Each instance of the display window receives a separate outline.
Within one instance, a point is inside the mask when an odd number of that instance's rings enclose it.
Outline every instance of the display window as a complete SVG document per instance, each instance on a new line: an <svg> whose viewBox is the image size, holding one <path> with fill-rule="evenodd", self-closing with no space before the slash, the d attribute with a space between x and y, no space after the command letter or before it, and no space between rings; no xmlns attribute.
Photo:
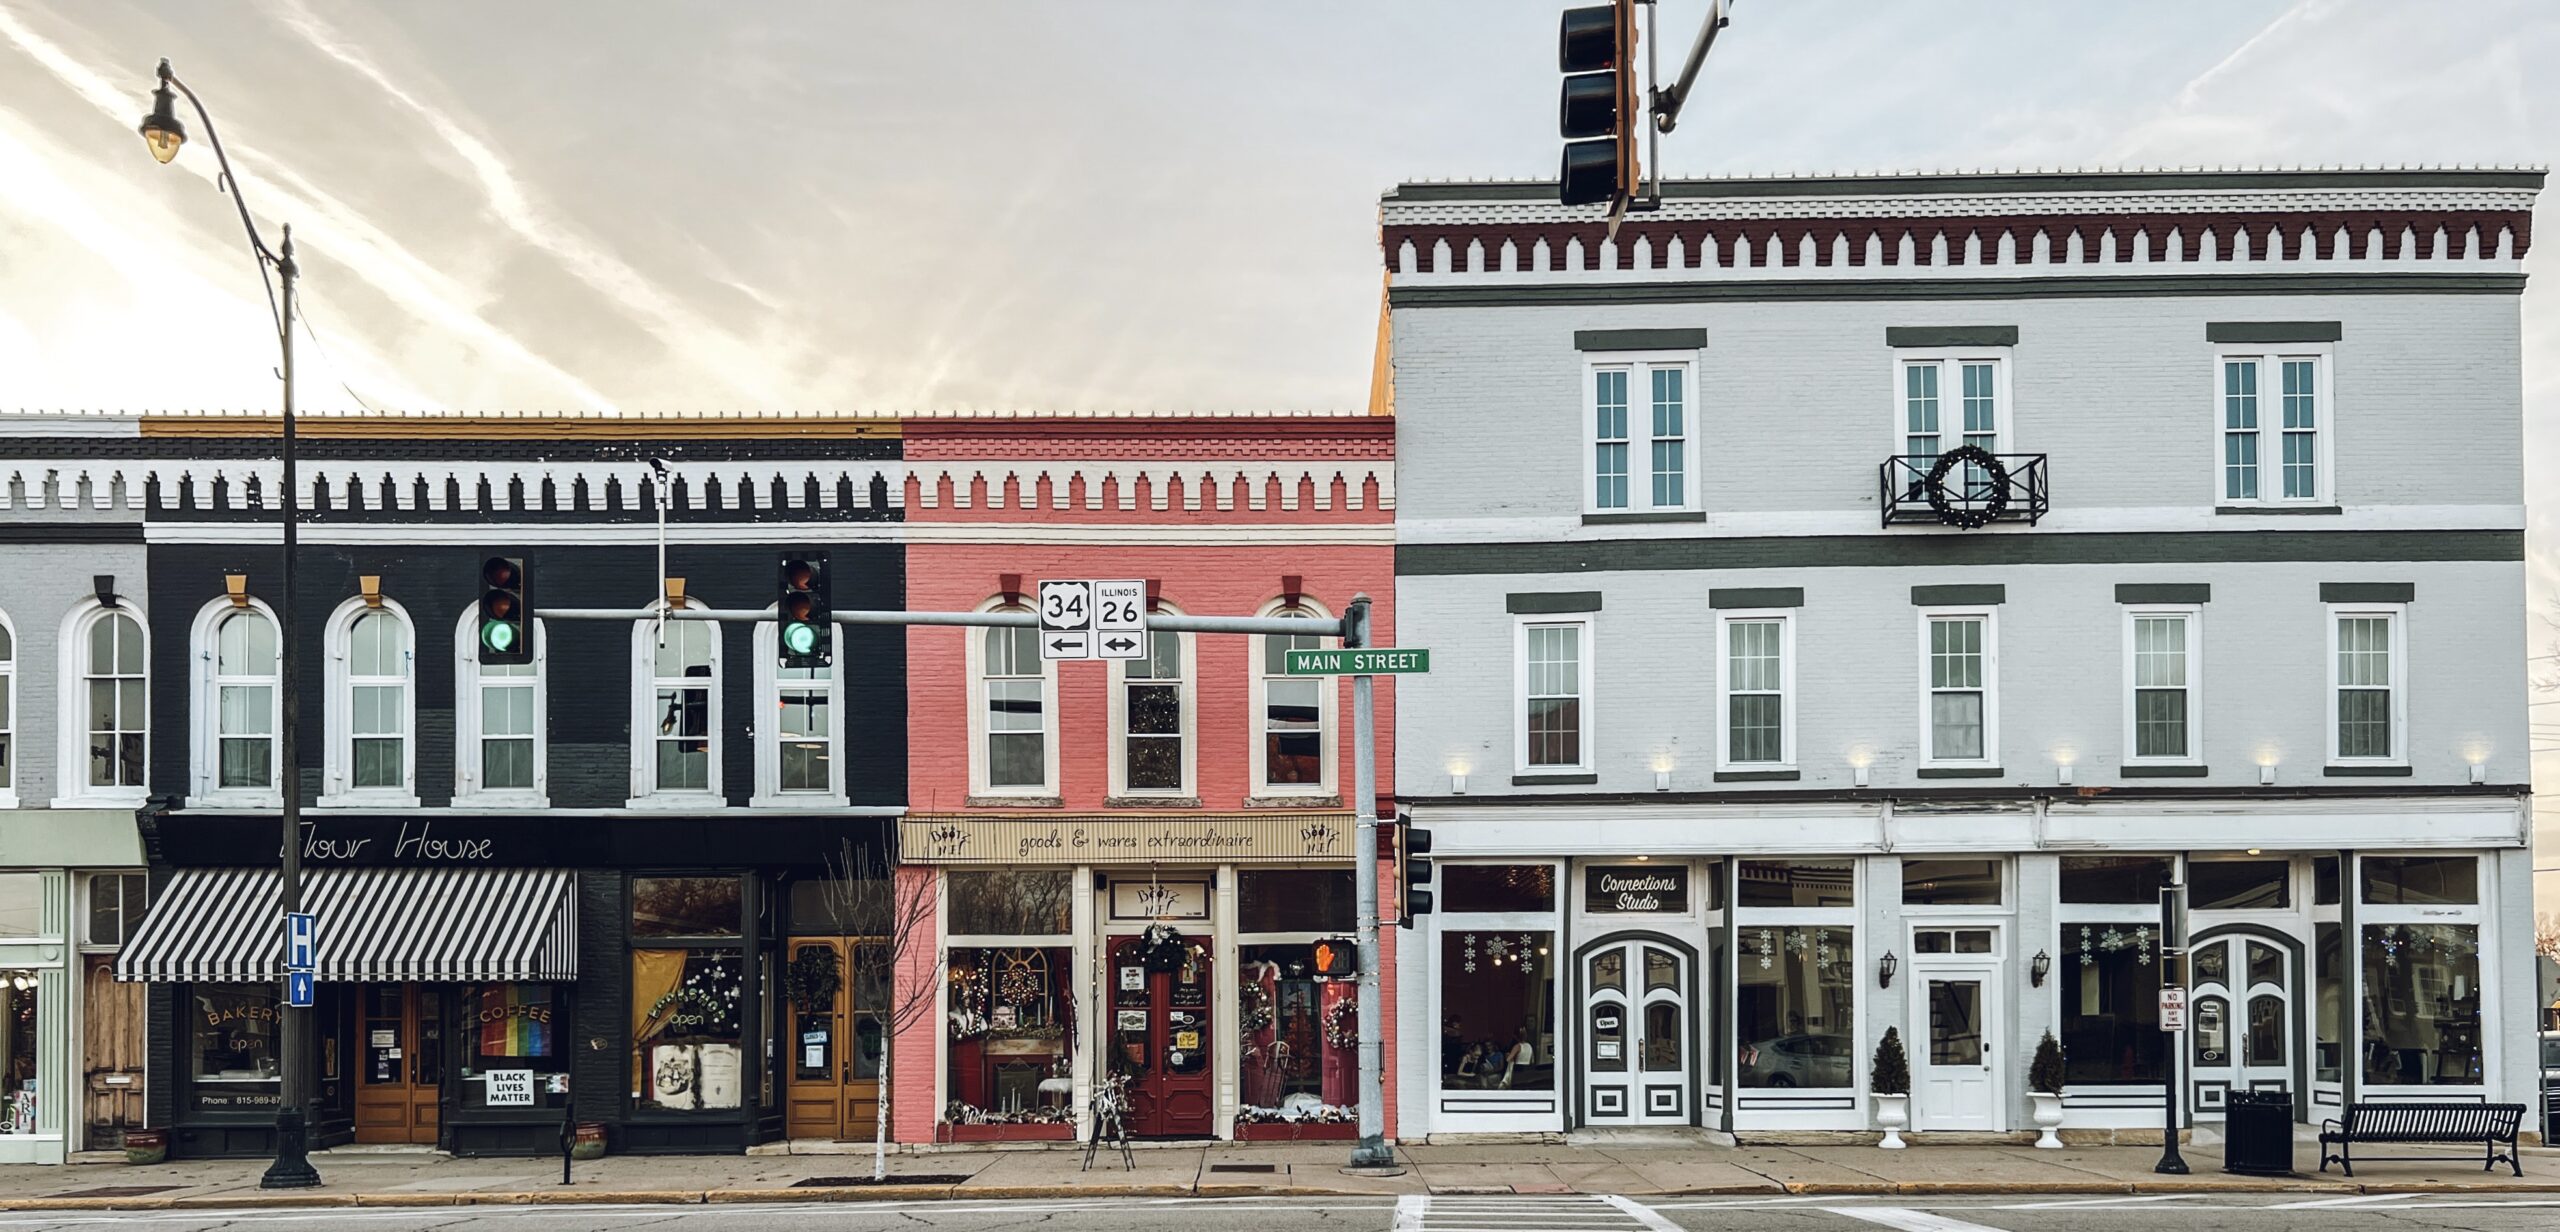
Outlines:
<svg viewBox="0 0 2560 1232"><path fill-rule="evenodd" d="M1073 1120L1070 1105L1075 1016L1072 989L1073 949L1063 945L956 947L949 952L947 983L949 1098L945 1119L954 1124L1067 1124Z"/></svg>
<svg viewBox="0 0 2560 1232"><path fill-rule="evenodd" d="M1246 870L1238 873L1239 972L1236 1003L1230 1016L1238 1041L1240 1091L1239 1127L1273 1127L1258 1136L1335 1136L1357 1124L1358 997L1356 980L1319 978L1318 945L1345 945L1356 924L1351 870ZM1239 1128L1239 1136L1257 1136L1253 1129Z"/></svg>
<svg viewBox="0 0 2560 1232"><path fill-rule="evenodd" d="M38 1041L41 1010L38 973L32 970L0 970L0 1134L31 1134L37 1131L39 1088L38 1079Z"/></svg>
<svg viewBox="0 0 2560 1232"><path fill-rule="evenodd" d="M545 983L481 983L461 985L457 998L461 1061L458 1105L464 1109L563 1108L568 1105L569 1067L560 1047L559 1031L568 1023L565 992Z"/></svg>
<svg viewBox="0 0 2560 1232"><path fill-rule="evenodd" d="M1855 983L1854 927L1799 924L1757 924L1746 921L1740 925L1735 1010L1737 1085L1750 1088L1845 1088L1855 1085Z"/></svg>
<svg viewBox="0 0 2560 1232"><path fill-rule="evenodd" d="M1442 1090L1555 1090L1556 993L1552 930L1445 927L1441 935L1440 975L1442 999L1441 1082Z"/></svg>
<svg viewBox="0 0 2560 1232"><path fill-rule="evenodd" d="M272 1112L280 1102L278 997L272 984L194 985L189 1015L189 1064L194 1108L205 1113Z"/></svg>
<svg viewBox="0 0 2560 1232"><path fill-rule="evenodd" d="M741 1021L744 961L742 950L728 949L648 949L632 951L633 1027L633 1098L636 1109L680 1112L733 1110L742 1106L745 1074Z"/></svg>

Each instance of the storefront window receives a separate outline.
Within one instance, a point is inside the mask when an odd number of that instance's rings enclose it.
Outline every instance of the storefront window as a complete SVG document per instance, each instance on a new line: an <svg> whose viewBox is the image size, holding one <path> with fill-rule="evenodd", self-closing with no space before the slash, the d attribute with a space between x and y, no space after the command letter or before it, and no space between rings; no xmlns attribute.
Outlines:
<svg viewBox="0 0 2560 1232"><path fill-rule="evenodd" d="M2267 910L2290 908L2290 863L2282 860L2211 861L2191 860L2188 873L2189 910Z"/></svg>
<svg viewBox="0 0 2560 1232"><path fill-rule="evenodd" d="M2315 1024L2316 1036L2315 1081L2333 1083L2341 1081L2343 1066L2343 1004L2345 997L2341 925L2323 922L2315 925Z"/></svg>
<svg viewBox="0 0 2560 1232"><path fill-rule="evenodd" d="M1555 1042L1553 932L1541 929L1478 929L1444 925L1441 938L1440 977L1442 984L1442 1089L1447 1090L1554 1090ZM1547 873L1548 901L1552 903L1552 870L1544 866L1510 866Z"/></svg>
<svg viewBox="0 0 2560 1232"><path fill-rule="evenodd" d="M2475 924L2401 924L2362 925L2362 974L2364 1003L2363 1080L2372 1085L2478 1084L2484 1081L2481 1045L2479 931Z"/></svg>
<svg viewBox="0 0 2560 1232"><path fill-rule="evenodd" d="M1238 873L1238 929L1243 933L1347 932L1356 926L1353 875L1349 870L1248 870Z"/></svg>
<svg viewBox="0 0 2560 1232"><path fill-rule="evenodd" d="M460 1106L467 1109L562 1108L568 1103L568 1068L559 1046L558 1028L568 1022L560 993L553 985L530 983L465 984L458 993L463 1064L459 1094Z"/></svg>
<svg viewBox="0 0 2560 1232"><path fill-rule="evenodd" d="M2158 991L2161 983L2155 926L2124 922L2073 922L2066 919L2062 927L2065 950L2061 994L2067 1082L2076 1085L2158 1084L2163 1081L2164 1048L2158 1022Z"/></svg>
<svg viewBox="0 0 2560 1232"><path fill-rule="evenodd" d="M2341 858L2336 856L2320 856L2313 859L2314 905L2336 905L2340 902L2341 880Z"/></svg>
<svg viewBox="0 0 2560 1232"><path fill-rule="evenodd" d="M272 1111L279 1103L277 996L273 985L195 985L191 1018L193 1099L196 1107L206 1112Z"/></svg>
<svg viewBox="0 0 2560 1232"><path fill-rule="evenodd" d="M1439 908L1443 912L1522 913L1552 912L1555 907L1555 866L1547 864L1511 865L1481 865L1445 864L1437 870L1442 887Z"/></svg>
<svg viewBox="0 0 2560 1232"><path fill-rule="evenodd" d="M1968 905L1999 906L2002 901L2001 861L1995 860L1955 860L1909 859L1902 862L1904 905Z"/></svg>
<svg viewBox="0 0 2560 1232"><path fill-rule="evenodd" d="M38 1089L37 1051L39 1028L38 974L31 970L0 970L0 1067L0 1114L0 1134L30 1134L36 1132Z"/></svg>
<svg viewBox="0 0 2560 1232"><path fill-rule="evenodd" d="M636 1107L646 1110L684 1111L737 1109L743 1102L742 1020L744 956L737 948L708 949L639 949L632 951L633 1095ZM634 885L653 880L710 881L721 879L639 879Z"/></svg>
<svg viewBox="0 0 2560 1232"><path fill-rule="evenodd" d="M2377 905L2465 905L2478 903L2477 861L2473 856L2441 857L2368 857L2361 858L2362 902Z"/></svg>
<svg viewBox="0 0 2560 1232"><path fill-rule="evenodd" d="M955 947L949 951L947 1002L949 1100L944 1119L952 1124L1059 1124L1073 1120L1069 1100L1074 1039L1073 949L1061 946Z"/></svg>
<svg viewBox="0 0 2560 1232"><path fill-rule="evenodd" d="M1844 860L1772 861L1743 860L1738 867L1738 905L1743 908L1843 908L1855 906L1853 864Z"/></svg>
<svg viewBox="0 0 2560 1232"><path fill-rule="evenodd" d="M1243 1103L1239 1118L1247 1122L1342 1123L1357 1121L1357 984L1349 980L1316 980L1312 943L1243 946L1237 1019L1241 1040Z"/></svg>
<svg viewBox="0 0 2560 1232"><path fill-rule="evenodd" d="M1060 936L1070 931L1073 892L1071 871L1063 869L1022 868L978 871L951 871L945 875L949 928L953 936Z"/></svg>
<svg viewBox="0 0 2560 1232"><path fill-rule="evenodd" d="M1845 926L1761 925L1741 925L1736 1007L1737 1082L1749 1088L1845 1088L1854 1084L1854 929ZM1744 903L1753 902L1752 862L1744 862Z"/></svg>
<svg viewBox="0 0 2560 1232"><path fill-rule="evenodd" d="M2157 904L2160 888L2170 881L2173 859L2162 856L2064 856L2060 862L2060 898L2063 903L2100 904Z"/></svg>
<svg viewBox="0 0 2560 1232"><path fill-rule="evenodd" d="M741 881L738 877L636 877L631 881L632 934L640 937L735 936L740 934L742 917Z"/></svg>

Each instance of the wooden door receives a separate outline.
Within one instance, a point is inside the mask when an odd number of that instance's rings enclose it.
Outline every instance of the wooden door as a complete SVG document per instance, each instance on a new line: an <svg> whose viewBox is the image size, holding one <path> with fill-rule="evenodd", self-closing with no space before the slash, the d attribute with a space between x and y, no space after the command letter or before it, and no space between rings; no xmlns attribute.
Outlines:
<svg viewBox="0 0 2560 1232"><path fill-rule="evenodd" d="M146 1013L145 984L114 980L115 955L102 953L84 959L84 1073L86 1093L86 1148L94 1151L121 1147L124 1131L146 1125L144 1040Z"/></svg>
<svg viewBox="0 0 2560 1232"><path fill-rule="evenodd" d="M806 937L790 941L786 961L795 971L832 963L836 986L832 997L808 1004L795 997L787 1004L785 1046L790 1056L786 1132L789 1137L840 1140L870 1139L875 1131L886 1037L880 1007L886 996L858 973L868 968L856 961L867 942L854 938ZM786 980L786 990L798 983L797 977Z"/></svg>
<svg viewBox="0 0 2560 1232"><path fill-rule="evenodd" d="M433 1145L437 1139L443 1067L443 1024L437 987L417 984L364 985L359 992L359 1054L362 1058L355 1098L355 1140L359 1143Z"/></svg>
<svg viewBox="0 0 2560 1232"><path fill-rule="evenodd" d="M1208 1137L1214 1132L1215 1110L1210 1009L1211 965L1204 946L1173 970L1149 971L1143 963L1140 939L1123 937L1112 942L1112 1066L1129 1080L1128 1130L1133 1137Z"/></svg>

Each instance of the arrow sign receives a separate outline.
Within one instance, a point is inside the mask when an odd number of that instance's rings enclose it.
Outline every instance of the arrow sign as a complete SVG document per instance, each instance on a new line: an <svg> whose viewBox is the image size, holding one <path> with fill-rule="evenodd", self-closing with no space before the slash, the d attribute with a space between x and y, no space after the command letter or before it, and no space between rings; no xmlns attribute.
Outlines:
<svg viewBox="0 0 2560 1232"><path fill-rule="evenodd" d="M1431 651L1427 649L1390 648L1353 649L1291 650L1287 652L1286 673L1292 675L1360 675L1429 673Z"/></svg>
<svg viewBox="0 0 2560 1232"><path fill-rule="evenodd" d="M309 1008L313 1006L315 989L313 973L307 970L294 970L287 973L287 1006L291 1008Z"/></svg>
<svg viewBox="0 0 2560 1232"><path fill-rule="evenodd" d="M1079 630L1070 632L1042 632L1041 637L1041 654L1044 659L1057 660L1086 659L1092 657L1091 643L1093 635L1088 631Z"/></svg>
<svg viewBox="0 0 2560 1232"><path fill-rule="evenodd" d="M1145 642L1142 638L1122 632L1104 634L1100 643L1101 657L1107 659L1136 659L1144 657Z"/></svg>

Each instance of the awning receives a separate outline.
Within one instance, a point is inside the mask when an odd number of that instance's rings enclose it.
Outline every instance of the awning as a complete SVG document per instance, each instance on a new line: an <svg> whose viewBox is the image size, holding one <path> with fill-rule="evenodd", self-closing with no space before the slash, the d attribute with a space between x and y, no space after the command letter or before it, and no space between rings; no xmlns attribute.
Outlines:
<svg viewBox="0 0 2560 1232"><path fill-rule="evenodd" d="M570 871L542 869L325 868L304 870L302 902L316 917L316 979L323 981L564 981L576 979L575 876ZM278 871L270 868L207 868L176 871L118 957L119 980L249 982L280 979L284 929L277 909Z"/></svg>

